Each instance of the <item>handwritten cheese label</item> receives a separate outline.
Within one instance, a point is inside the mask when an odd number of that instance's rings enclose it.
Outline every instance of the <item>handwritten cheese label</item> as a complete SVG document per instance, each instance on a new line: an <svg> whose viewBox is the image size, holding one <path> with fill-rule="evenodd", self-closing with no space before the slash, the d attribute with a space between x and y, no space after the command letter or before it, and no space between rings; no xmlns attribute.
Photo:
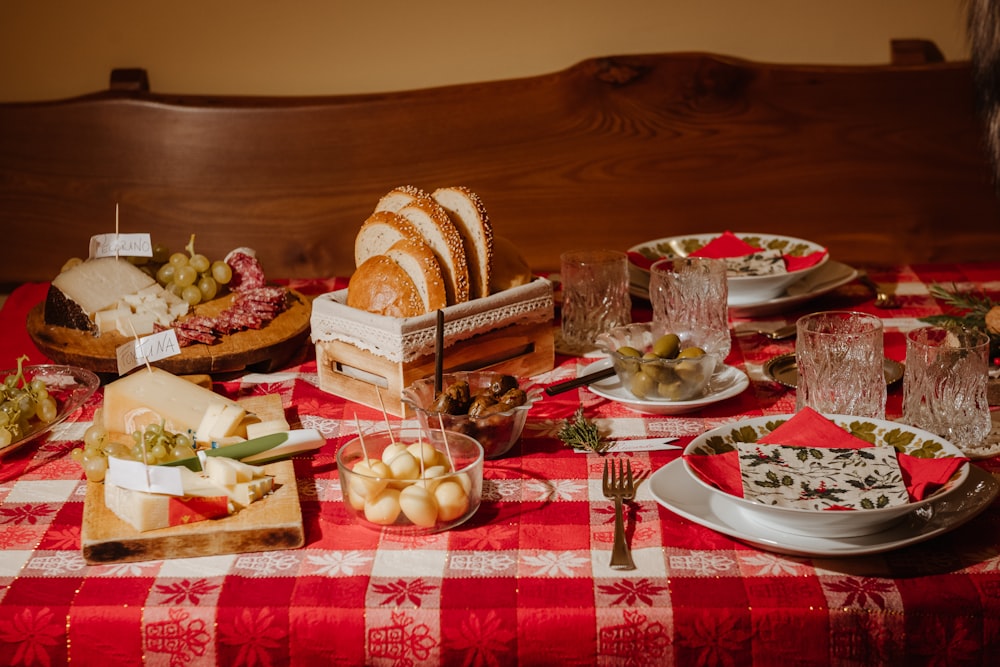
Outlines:
<svg viewBox="0 0 1000 667"><path fill-rule="evenodd" d="M179 354L181 350L176 334L173 328L165 331L131 341L120 346L116 350L117 363L119 375L123 375L135 368L147 362L153 362Z"/></svg>
<svg viewBox="0 0 1000 667"><path fill-rule="evenodd" d="M110 233L91 236L90 244L90 258L111 257L153 257L152 245L149 233L132 233L126 234Z"/></svg>

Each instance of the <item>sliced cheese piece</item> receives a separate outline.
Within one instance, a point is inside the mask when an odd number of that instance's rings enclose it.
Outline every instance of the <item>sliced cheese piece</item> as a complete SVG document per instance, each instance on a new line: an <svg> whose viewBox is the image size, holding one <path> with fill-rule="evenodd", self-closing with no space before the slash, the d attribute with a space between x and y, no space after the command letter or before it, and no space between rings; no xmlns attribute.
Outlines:
<svg viewBox="0 0 1000 667"><path fill-rule="evenodd" d="M225 463L226 459L222 457L205 457L204 462L204 471L210 482L221 487L229 487L235 485L240 481L235 468L230 466Z"/></svg>
<svg viewBox="0 0 1000 667"><path fill-rule="evenodd" d="M140 532L201 521L226 516L232 512L234 504L228 493L224 492L220 495L179 497L132 490L123 488L113 484L105 484L104 489L106 505L114 514Z"/></svg>
<svg viewBox="0 0 1000 667"><path fill-rule="evenodd" d="M211 434L214 430L215 425L224 410L224 404L220 403L214 403L207 406L204 414L195 432L195 438L198 443L210 443L212 438Z"/></svg>
<svg viewBox="0 0 1000 667"><path fill-rule="evenodd" d="M246 414L245 409L237 403L225 405L221 413L213 425L209 433L212 439L217 441L230 436L239 435L239 428ZM242 430L242 436L246 435L245 426Z"/></svg>
<svg viewBox="0 0 1000 667"><path fill-rule="evenodd" d="M238 509L242 509L254 502L261 499L272 491L274 478L271 476L265 476L260 478L238 483L231 487L227 487L228 496L231 501Z"/></svg>
<svg viewBox="0 0 1000 667"><path fill-rule="evenodd" d="M196 433L209 409L217 410L216 406L231 406L242 412L243 408L234 401L163 370L153 367L140 369L107 385L104 390L103 423L108 433L129 435L136 430L144 429L149 424L162 422L167 430L176 433ZM242 433L238 431L227 435L245 437L245 429Z"/></svg>
<svg viewBox="0 0 1000 667"><path fill-rule="evenodd" d="M248 440L290 430L290 426L285 419L273 419L245 425Z"/></svg>

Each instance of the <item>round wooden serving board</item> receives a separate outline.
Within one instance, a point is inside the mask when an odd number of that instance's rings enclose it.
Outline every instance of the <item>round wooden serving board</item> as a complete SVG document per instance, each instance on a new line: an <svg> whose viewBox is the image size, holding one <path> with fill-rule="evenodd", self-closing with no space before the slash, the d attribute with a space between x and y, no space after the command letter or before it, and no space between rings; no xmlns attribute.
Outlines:
<svg viewBox="0 0 1000 667"><path fill-rule="evenodd" d="M223 337L221 341L213 345L195 344L182 348L181 354L158 361L154 365L175 374L218 374L245 371L268 372L278 369L304 345L309 333L311 310L311 301L299 292L289 289L289 307L261 329L243 331ZM106 333L96 337L92 333L46 324L44 320L44 302L33 307L27 316L27 331L40 351L55 362L82 367L99 374L118 374L116 349L129 340L116 332ZM195 307L196 315L215 316L231 304L232 294Z"/></svg>

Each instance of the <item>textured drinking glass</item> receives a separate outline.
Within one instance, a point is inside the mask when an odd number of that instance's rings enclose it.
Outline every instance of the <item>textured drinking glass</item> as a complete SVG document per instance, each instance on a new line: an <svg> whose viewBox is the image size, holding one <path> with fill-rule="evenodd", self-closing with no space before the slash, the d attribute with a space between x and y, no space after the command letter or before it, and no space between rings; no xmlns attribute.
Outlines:
<svg viewBox="0 0 1000 667"><path fill-rule="evenodd" d="M852 415L881 419L885 418L886 384L884 372L883 325L878 317L862 313L845 311L825 311L802 317L797 322L796 360L798 373L796 396L797 411L807 406L821 413Z"/></svg>
<svg viewBox="0 0 1000 667"><path fill-rule="evenodd" d="M617 326L631 323L631 301L628 290L628 267L626 253L606 250L574 250L561 254L561 275L563 290L561 313L561 329L563 341L571 347L580 348L592 347L597 336Z"/></svg>
<svg viewBox="0 0 1000 667"><path fill-rule="evenodd" d="M979 330L930 326L913 330L907 333L903 394L903 422L924 429L947 439L967 453L973 453L991 431L992 425L987 398L989 337Z"/></svg>
<svg viewBox="0 0 1000 667"><path fill-rule="evenodd" d="M692 343L710 353L717 354L720 360L724 360L731 350L731 339L728 323L728 298L727 265L722 259L686 257L660 260L651 266L649 292L653 310L653 322L659 325L666 331L675 333L688 332Z"/></svg>

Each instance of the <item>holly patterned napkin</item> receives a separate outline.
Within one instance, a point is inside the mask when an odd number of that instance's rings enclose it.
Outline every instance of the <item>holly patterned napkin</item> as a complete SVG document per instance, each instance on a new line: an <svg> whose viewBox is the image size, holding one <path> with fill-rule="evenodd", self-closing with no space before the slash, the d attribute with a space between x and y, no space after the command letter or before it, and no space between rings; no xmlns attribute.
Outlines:
<svg viewBox="0 0 1000 667"><path fill-rule="evenodd" d="M846 448L830 447L807 447L757 443L737 443L744 498L770 505L811 510L838 509L875 509L908 504L909 498L894 449L889 447Z"/></svg>

